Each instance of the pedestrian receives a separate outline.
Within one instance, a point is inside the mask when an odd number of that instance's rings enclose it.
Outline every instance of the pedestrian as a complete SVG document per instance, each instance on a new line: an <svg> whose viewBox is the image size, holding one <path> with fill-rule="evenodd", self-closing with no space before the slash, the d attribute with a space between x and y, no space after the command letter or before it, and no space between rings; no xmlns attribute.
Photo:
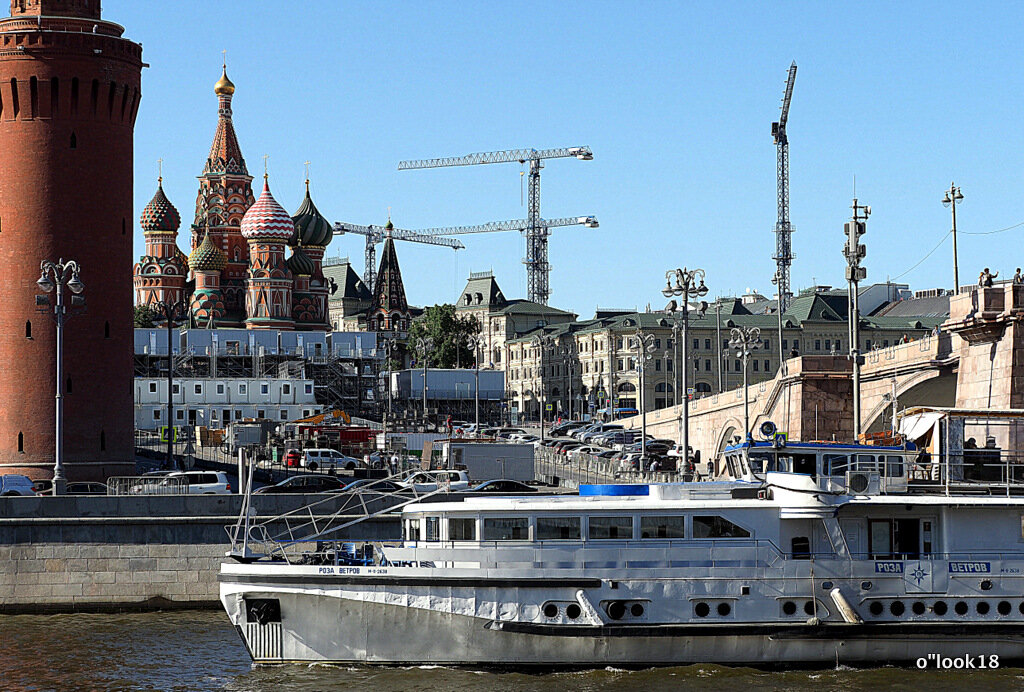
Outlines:
<svg viewBox="0 0 1024 692"><path fill-rule="evenodd" d="M985 267L979 275L979 287L993 287L993 280L998 277L998 272L990 272L989 268Z"/></svg>
<svg viewBox="0 0 1024 692"><path fill-rule="evenodd" d="M1018 267L1012 279L1012 283L1015 285L1019 285L1024 284L1024 277L1021 272L1021 268Z"/></svg>
<svg viewBox="0 0 1024 692"><path fill-rule="evenodd" d="M390 460L391 471L391 475L397 475L399 472L399 459L397 454L393 453Z"/></svg>

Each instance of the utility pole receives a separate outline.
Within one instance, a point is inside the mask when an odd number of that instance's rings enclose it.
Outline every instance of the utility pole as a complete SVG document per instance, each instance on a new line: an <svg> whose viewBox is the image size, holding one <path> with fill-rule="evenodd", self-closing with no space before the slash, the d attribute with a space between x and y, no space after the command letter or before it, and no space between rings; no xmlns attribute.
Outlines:
<svg viewBox="0 0 1024 692"><path fill-rule="evenodd" d="M844 225L844 231L847 236L847 241L843 253L847 260L846 277L848 281L850 302L849 321L850 355L853 365L853 442L858 442L861 431L861 408L859 330L859 282L866 278L866 269L859 266L866 253L866 247L858 241L866 231L866 221L871 212L870 206L860 205L855 197L852 206L853 214L851 220Z"/></svg>
<svg viewBox="0 0 1024 692"><path fill-rule="evenodd" d="M944 206L951 208L952 214L952 236L954 269L954 295L959 294L958 261L957 246L956 207L964 198L959 189L952 181L950 187L946 192L942 201Z"/></svg>

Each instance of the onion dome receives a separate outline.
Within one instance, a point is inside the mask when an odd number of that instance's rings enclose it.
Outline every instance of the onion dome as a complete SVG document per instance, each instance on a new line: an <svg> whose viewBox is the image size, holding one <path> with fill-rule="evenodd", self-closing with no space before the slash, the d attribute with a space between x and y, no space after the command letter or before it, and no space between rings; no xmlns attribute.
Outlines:
<svg viewBox="0 0 1024 692"><path fill-rule="evenodd" d="M292 255L287 259L286 264L289 270L296 276L311 276L315 270L315 266L312 260L303 250L301 246L296 246L293 250Z"/></svg>
<svg viewBox="0 0 1024 692"><path fill-rule="evenodd" d="M301 205L295 214L291 217L297 230L289 242L290 245L300 245L310 247L326 247L330 242L333 236L332 224L318 211L311 199L309 191L309 181L306 180L306 195Z"/></svg>
<svg viewBox="0 0 1024 692"><path fill-rule="evenodd" d="M173 232L177 231L180 225L180 216L178 211L167 198L162 188L162 177L158 182L158 188L152 199L144 208L140 220L143 231L156 231Z"/></svg>
<svg viewBox="0 0 1024 692"><path fill-rule="evenodd" d="M226 66L225 64L222 76L215 84L214 90L216 95L231 95L235 92L235 87L226 74Z"/></svg>
<svg viewBox="0 0 1024 692"><path fill-rule="evenodd" d="M192 252L188 259L189 265L193 271L222 271L226 266L227 262L227 258L223 252L215 245L207 232L202 242Z"/></svg>
<svg viewBox="0 0 1024 692"><path fill-rule="evenodd" d="M250 207L241 220L240 229L242 235L247 239L259 239L276 240L287 242L295 233L295 225L291 218L281 205L272 197L269 186L265 176L264 190L254 204Z"/></svg>

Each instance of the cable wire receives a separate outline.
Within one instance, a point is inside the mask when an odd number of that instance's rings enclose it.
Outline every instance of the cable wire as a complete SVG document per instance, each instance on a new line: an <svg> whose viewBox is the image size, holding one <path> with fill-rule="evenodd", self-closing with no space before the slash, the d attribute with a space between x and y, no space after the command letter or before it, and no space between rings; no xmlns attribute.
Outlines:
<svg viewBox="0 0 1024 692"><path fill-rule="evenodd" d="M952 233L952 231L947 231L947 232L933 249L927 253L924 257L911 267L909 269L898 275L889 279L889 281L893 281L899 279L913 271L926 261L933 253L939 249L939 248Z"/></svg>

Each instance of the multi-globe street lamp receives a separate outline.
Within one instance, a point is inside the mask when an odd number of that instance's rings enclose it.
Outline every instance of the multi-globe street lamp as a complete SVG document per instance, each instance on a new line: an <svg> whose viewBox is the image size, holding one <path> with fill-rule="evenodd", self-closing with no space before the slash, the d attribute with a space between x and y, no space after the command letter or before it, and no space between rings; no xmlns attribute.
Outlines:
<svg viewBox="0 0 1024 692"><path fill-rule="evenodd" d="M64 495L67 480L64 473L63 458L63 389L64 385L63 368L63 326L69 314L64 301L64 287L71 291L71 307L84 306L84 298L81 294L85 288L80 278L80 266L73 260L65 261L61 259L55 263L45 259L41 263L41 274L36 285L46 293L55 292L56 298L53 308L53 316L56 326L55 446L53 485L53 495ZM36 307L49 312L50 305L48 296L36 296Z"/></svg>
<svg viewBox="0 0 1024 692"><path fill-rule="evenodd" d="M187 313L187 306L184 301L169 301L165 300L151 303L147 306L157 321L165 320L167 331L168 364L167 379L167 422L165 428L167 432L167 455L165 464L168 469L177 469L173 454L173 447L176 436L176 429L173 416L173 380L174 376L173 339L173 330L174 322L183 320Z"/></svg>
<svg viewBox="0 0 1024 692"><path fill-rule="evenodd" d="M682 366L681 371L681 396L682 408L680 422L680 446L685 463L689 461L690 455L688 437L689 410L688 393L689 360L687 351L688 347L687 329L691 312L689 304L690 299L702 298L707 295L708 289L704 282L705 276L704 270L699 268L689 270L685 268L666 271L666 286L662 292L665 297L679 296L682 301L671 300L665 310L675 318L678 314L681 333ZM706 302L702 300L695 311L698 316L703 317L708 307Z"/></svg>
<svg viewBox="0 0 1024 692"><path fill-rule="evenodd" d="M646 418L647 409L645 391L645 371L646 363L651 360L656 349L654 335L645 333L640 329L636 329L634 346L637 353L637 366L639 385L639 400L642 423L641 450L641 463L646 462L646 439L647 435Z"/></svg>
<svg viewBox="0 0 1024 692"><path fill-rule="evenodd" d="M481 352L484 340L479 335L470 335L467 340L467 346L473 353L475 376L474 399L475 410L474 429L479 436L480 423L479 412L479 381Z"/></svg>
<svg viewBox="0 0 1024 692"><path fill-rule="evenodd" d="M757 349L760 343L760 329L756 327L733 327L731 331L729 346L735 350L737 357L742 359L743 379L744 421L744 433L743 440L750 441L749 403L748 388L748 360L753 350Z"/></svg>
<svg viewBox="0 0 1024 692"><path fill-rule="evenodd" d="M567 382L566 388L568 408L568 418L572 421L574 412L573 401L573 380L576 360L578 355L576 347L574 342L571 341L560 349L564 371Z"/></svg>
<svg viewBox="0 0 1024 692"><path fill-rule="evenodd" d="M958 263L957 246L956 208L957 204L961 203L964 197L961 193L960 188L951 182L950 188L945 191L942 202L944 206L951 208L952 216L952 238L954 269L954 295L959 293Z"/></svg>
<svg viewBox="0 0 1024 692"><path fill-rule="evenodd" d="M538 356L540 379L540 438L543 443L545 438L544 427L544 413L546 402L546 387L544 381L544 352L553 346L555 342L552 336L548 335L538 335L533 337L531 343L538 352Z"/></svg>

